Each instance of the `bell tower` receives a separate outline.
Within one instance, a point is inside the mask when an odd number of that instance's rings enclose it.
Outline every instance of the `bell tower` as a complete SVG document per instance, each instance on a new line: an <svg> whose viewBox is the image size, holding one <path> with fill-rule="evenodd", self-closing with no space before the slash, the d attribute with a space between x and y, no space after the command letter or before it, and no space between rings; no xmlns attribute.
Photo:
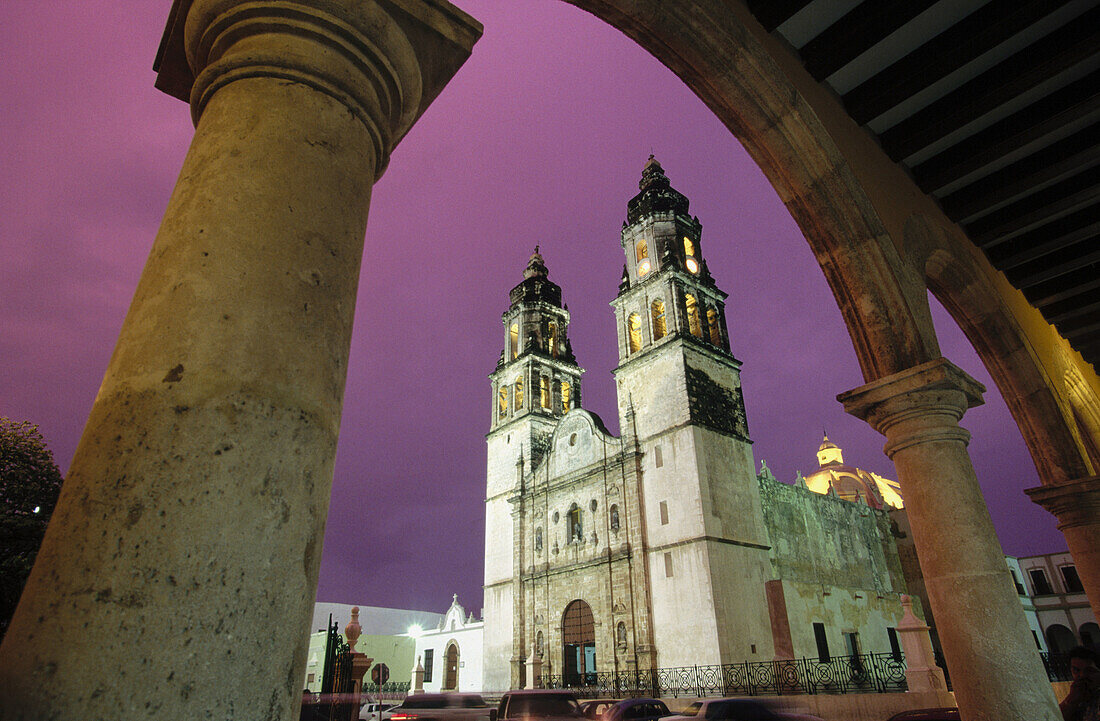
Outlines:
<svg viewBox="0 0 1100 721"><path fill-rule="evenodd" d="M503 348L496 368L491 375L491 417L487 443L485 580L483 616L485 620L484 652L487 658L510 659L510 664L486 664L484 687L494 689L514 688L520 682L524 651L513 634L518 579L523 565L520 521L524 479L547 453L553 432L563 416L581 404L581 368L577 365L568 336L570 315L562 300L561 288L548 279L549 272L537 246L523 274L523 280L509 292L510 307L503 313Z"/></svg>
<svg viewBox="0 0 1100 721"><path fill-rule="evenodd" d="M717 287L704 259L701 222L689 213L689 199L672 187L661 166L651 155L643 169L638 194L629 201L620 239L627 260L617 296L612 302L618 330L619 365L615 370L621 428L637 438L644 481L642 506L645 510L653 602L654 639L660 667L772 659L772 640L766 600L762 589L771 576L768 536L764 522L740 382L740 362L731 353L725 318L726 293ZM678 637L669 630L679 628L677 618L695 618L697 633Z"/></svg>

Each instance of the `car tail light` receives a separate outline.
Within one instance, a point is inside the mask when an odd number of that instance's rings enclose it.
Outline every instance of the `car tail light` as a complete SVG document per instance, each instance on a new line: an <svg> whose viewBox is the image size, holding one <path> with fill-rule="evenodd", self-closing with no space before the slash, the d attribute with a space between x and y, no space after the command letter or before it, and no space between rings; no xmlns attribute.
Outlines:
<svg viewBox="0 0 1100 721"><path fill-rule="evenodd" d="M391 715L391 721L414 721L418 718L417 714L413 713L405 712L396 712Z"/></svg>

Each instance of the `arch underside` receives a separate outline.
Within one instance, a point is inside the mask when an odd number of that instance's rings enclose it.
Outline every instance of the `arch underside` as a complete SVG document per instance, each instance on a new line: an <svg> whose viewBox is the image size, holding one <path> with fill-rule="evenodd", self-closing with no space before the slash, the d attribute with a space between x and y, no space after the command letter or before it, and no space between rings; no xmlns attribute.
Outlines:
<svg viewBox="0 0 1100 721"><path fill-rule="evenodd" d="M743 5L715 0L565 0L597 16L633 39L681 78L740 141L771 182L802 231L829 284L848 329L865 381L871 382L941 356L925 294L930 287L968 336L1005 398L1023 434L1044 485L1095 474L1086 449L1100 443L1089 423L1074 422L1075 415L1090 420L1100 414L1095 408L1100 380L1048 325L1035 323L1038 313L1020 298L1013 304L1006 302L1007 285L997 286L997 272L948 219L809 76L793 57L768 36ZM1059 363L1086 374L1084 401L1069 396ZM1066 352L1040 354L1034 334L1044 328ZM920 214L934 230L907 233L908 218ZM938 264L927 262L938 249L952 262Z"/></svg>

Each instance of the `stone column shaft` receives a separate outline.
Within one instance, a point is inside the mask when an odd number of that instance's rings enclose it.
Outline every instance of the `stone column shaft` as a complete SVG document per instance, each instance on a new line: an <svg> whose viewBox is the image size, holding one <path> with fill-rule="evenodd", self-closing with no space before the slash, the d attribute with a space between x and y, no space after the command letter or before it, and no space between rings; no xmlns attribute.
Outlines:
<svg viewBox="0 0 1100 721"><path fill-rule="evenodd" d="M404 3L437 28L419 27L416 49L404 31L419 22L373 0L253 2L230 0L176 0L173 33L184 27L186 52L195 79L190 91L196 131L69 472L39 556L0 652L0 717L6 720L71 718L156 719L289 719L299 703L336 446L370 190L392 147L454 71L440 30L460 25L440 1L414 0ZM472 47L478 28L468 25L462 31Z"/></svg>
<svg viewBox="0 0 1100 721"><path fill-rule="evenodd" d="M1033 501L1055 515L1059 522L1058 528L1063 532L1083 587L1095 616L1100 619L1100 475L1094 475L1083 479L1066 483L1035 488L1026 491Z"/></svg>
<svg viewBox="0 0 1100 721"><path fill-rule="evenodd" d="M962 717L970 721L991 721L1010 718L1037 721L1056 721L1061 716L1030 634L966 448L970 434L957 425L966 408L980 404L983 387L942 357L839 395L846 411L867 421L887 438L886 452L896 466L920 564Z"/></svg>

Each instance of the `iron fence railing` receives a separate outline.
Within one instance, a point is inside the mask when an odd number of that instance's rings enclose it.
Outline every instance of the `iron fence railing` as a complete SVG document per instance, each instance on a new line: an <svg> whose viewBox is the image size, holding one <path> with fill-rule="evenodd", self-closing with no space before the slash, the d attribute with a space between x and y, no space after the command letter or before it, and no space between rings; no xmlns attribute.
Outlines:
<svg viewBox="0 0 1100 721"><path fill-rule="evenodd" d="M1069 665L1069 656L1065 654L1059 654L1047 652L1041 652L1040 656L1043 662L1049 681L1053 682L1062 681L1072 681Z"/></svg>
<svg viewBox="0 0 1100 721"><path fill-rule="evenodd" d="M411 686L411 682L407 681L401 682L389 682L382 684L381 689L379 689L378 685L365 679L362 685L362 691L363 695L374 699L383 700L389 700L402 699L407 696Z"/></svg>
<svg viewBox="0 0 1100 721"><path fill-rule="evenodd" d="M906 690L905 665L901 657L890 653L835 657L825 661L808 658L722 665L693 666L630 672L601 672L581 674L570 678L551 675L543 675L543 685L547 688L569 688L581 696L590 698L601 697L648 696L652 697L815 694L820 693L871 693L900 692Z"/></svg>
<svg viewBox="0 0 1100 721"><path fill-rule="evenodd" d="M542 675L542 687L574 690L581 698L648 696L657 698L686 696L703 697L743 695L833 694L906 692L905 661L900 654L880 653L834 657L826 661L811 658L719 665L691 666L629 672L599 672L580 674L567 678L557 675ZM1050 682L1070 680L1068 655L1042 652L1040 656ZM936 659L950 682L942 656L937 652Z"/></svg>

